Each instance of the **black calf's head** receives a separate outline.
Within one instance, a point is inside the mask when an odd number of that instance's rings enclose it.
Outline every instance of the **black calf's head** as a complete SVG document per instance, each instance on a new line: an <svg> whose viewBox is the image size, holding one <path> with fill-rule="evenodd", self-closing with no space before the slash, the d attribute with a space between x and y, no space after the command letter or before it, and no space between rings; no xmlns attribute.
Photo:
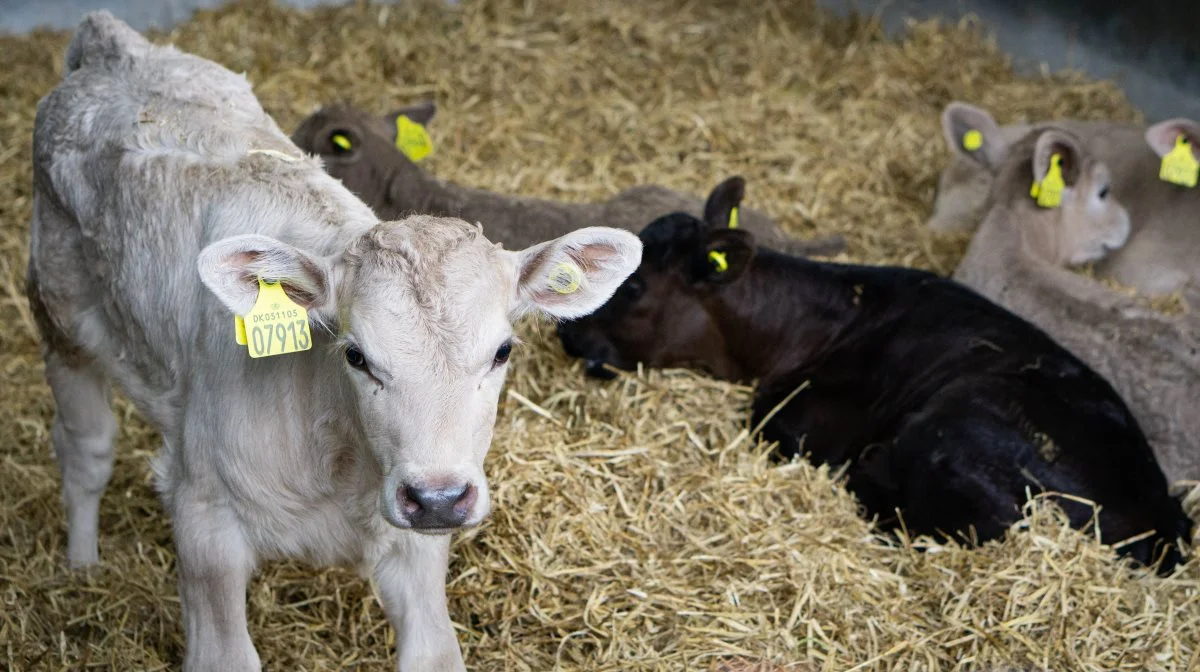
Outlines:
<svg viewBox="0 0 1200 672"><path fill-rule="evenodd" d="M561 324L558 333L567 354L587 360L588 375L607 378L614 376L603 365L634 369L639 362L652 368L689 366L729 378L735 369L726 351L725 338L712 318L710 300L715 292L742 277L754 256L754 239L750 233L730 226L744 193L744 179L735 176L716 186L706 202L703 221L685 213L674 213L655 220L639 234L644 247L641 265L621 286L610 301L590 316Z"/></svg>

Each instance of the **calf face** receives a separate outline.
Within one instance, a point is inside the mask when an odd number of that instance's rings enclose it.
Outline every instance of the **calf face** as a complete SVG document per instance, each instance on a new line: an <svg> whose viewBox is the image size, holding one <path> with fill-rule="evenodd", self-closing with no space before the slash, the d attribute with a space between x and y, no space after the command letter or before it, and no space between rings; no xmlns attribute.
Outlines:
<svg viewBox="0 0 1200 672"><path fill-rule="evenodd" d="M739 205L744 194L744 180L736 176L717 186L706 201L703 221L684 213L674 213L655 220L640 233L644 254L641 266L620 286L612 300L587 317L560 324L558 333L567 354L585 359L588 376L612 377L605 364L632 370L640 363L655 368L689 366L727 379L739 378L739 371L728 351L727 337L715 321L709 305L716 290L737 281L750 265L754 252L754 237L746 231L728 228L730 210Z"/></svg>
<svg viewBox="0 0 1200 672"><path fill-rule="evenodd" d="M1130 218L1125 208L1112 194L1109 167L1089 153L1077 136L1061 128L1048 126L1034 131L1013 145L1006 160L1004 177L997 180L990 197L992 203L1024 206L1013 211L1020 213L1023 239L1027 254L1056 265L1076 265L1098 260L1124 245L1131 232ZM1043 182L1052 171L1060 174L1063 184L1059 203L1051 207L1034 207L1029 185Z"/></svg>
<svg viewBox="0 0 1200 672"><path fill-rule="evenodd" d="M565 319L588 313L605 301L639 262L641 245L631 233L591 227L522 251L508 252L484 239L478 228L458 220L418 216L373 227L336 258L321 258L261 235L237 236L214 243L203 251L198 264L205 284L236 314L246 314L256 299L258 278L278 279L290 297L308 310L315 327L336 334L333 344L314 356L329 358L345 378L356 412L352 418L330 418L351 423L371 449L383 475L380 505L383 518L396 527L435 531L479 523L489 510L489 496L481 465L490 443L498 399L513 343L512 320L533 310Z"/></svg>
<svg viewBox="0 0 1200 672"><path fill-rule="evenodd" d="M399 116L404 116L419 124L425 125L436 115L436 107L433 102L425 101L398 110L382 117L375 116L348 105L336 105L323 108L302 121L292 136L292 140L302 151L320 156L326 172L343 182L346 187L368 203L381 203L387 200L379 190L386 190L394 178L410 174L419 174L422 170L401 152L395 149L397 130L396 121Z"/></svg>

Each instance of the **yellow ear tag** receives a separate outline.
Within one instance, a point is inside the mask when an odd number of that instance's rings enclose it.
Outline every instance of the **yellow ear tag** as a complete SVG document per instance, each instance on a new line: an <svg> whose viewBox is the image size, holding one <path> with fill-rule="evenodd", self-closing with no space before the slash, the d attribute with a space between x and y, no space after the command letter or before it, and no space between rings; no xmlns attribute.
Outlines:
<svg viewBox="0 0 1200 672"><path fill-rule="evenodd" d="M1190 141L1186 135L1181 134L1177 136L1174 148L1163 157L1160 170L1160 180L1191 188L1197 186L1197 178L1200 171L1200 162L1194 157Z"/></svg>
<svg viewBox="0 0 1200 672"><path fill-rule="evenodd" d="M551 290L561 294L569 294L575 292L579 287L582 280L582 274L580 269L576 265L564 262L560 262L550 274L548 278L548 283Z"/></svg>
<svg viewBox="0 0 1200 672"><path fill-rule="evenodd" d="M718 273L722 273L728 270L728 263L725 253L717 250L711 250L708 255L709 260L712 262Z"/></svg>
<svg viewBox="0 0 1200 672"><path fill-rule="evenodd" d="M974 151L982 147L983 141L982 133L978 130L974 129L970 129L963 135L962 142L963 147L969 151Z"/></svg>
<svg viewBox="0 0 1200 672"><path fill-rule="evenodd" d="M1061 170L1061 156L1056 153L1051 156L1050 166L1047 173L1040 183L1035 181L1031 187L1030 194L1036 201L1039 206L1045 208L1057 208L1061 203L1061 193L1065 185Z"/></svg>
<svg viewBox="0 0 1200 672"><path fill-rule="evenodd" d="M235 339L238 345L247 345L246 329L243 317L239 315L235 315Z"/></svg>
<svg viewBox="0 0 1200 672"><path fill-rule="evenodd" d="M344 134L334 134L331 139L333 143L342 149L348 151L351 149L352 145L349 139Z"/></svg>
<svg viewBox="0 0 1200 672"><path fill-rule="evenodd" d="M397 115L396 120L396 147L402 151L412 162L419 162L433 151L433 147L431 139L423 126L413 121L404 115Z"/></svg>
<svg viewBox="0 0 1200 672"><path fill-rule="evenodd" d="M287 354L308 350L312 344L307 311L288 297L278 282L269 283L260 278L258 297L253 307L244 317L245 334L249 353L252 358L257 358Z"/></svg>

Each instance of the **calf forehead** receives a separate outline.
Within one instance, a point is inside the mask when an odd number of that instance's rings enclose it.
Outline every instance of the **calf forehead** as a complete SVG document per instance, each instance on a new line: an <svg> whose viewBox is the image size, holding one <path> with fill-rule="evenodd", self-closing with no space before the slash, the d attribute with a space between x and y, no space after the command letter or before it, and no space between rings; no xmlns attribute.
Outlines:
<svg viewBox="0 0 1200 672"><path fill-rule="evenodd" d="M400 322L407 340L433 340L448 356L461 355L475 339L503 325L514 290L515 279L496 246L487 240L477 227L457 219L416 216L401 221L382 224L360 238L348 254L353 275L352 302L360 315L372 321Z"/></svg>

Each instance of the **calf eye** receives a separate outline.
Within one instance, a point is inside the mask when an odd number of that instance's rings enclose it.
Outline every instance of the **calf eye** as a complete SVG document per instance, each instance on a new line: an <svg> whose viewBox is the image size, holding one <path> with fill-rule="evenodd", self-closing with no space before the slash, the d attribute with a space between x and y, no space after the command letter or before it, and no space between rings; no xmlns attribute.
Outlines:
<svg viewBox="0 0 1200 672"><path fill-rule="evenodd" d="M358 369L362 369L366 367L366 362L365 357L361 351L355 347L351 346L345 350L345 357L348 364L352 367Z"/></svg>
<svg viewBox="0 0 1200 672"><path fill-rule="evenodd" d="M646 286L640 277L635 274L629 277L623 284L620 289L621 294L627 299L631 301L638 299L643 293Z"/></svg>
<svg viewBox="0 0 1200 672"><path fill-rule="evenodd" d="M506 363L509 359L511 354L512 348L511 342L507 341L501 345L495 353L493 365L497 367Z"/></svg>
<svg viewBox="0 0 1200 672"><path fill-rule="evenodd" d="M1099 190L1098 195L1099 199L1106 199L1108 195L1109 191L1109 186L1106 185Z"/></svg>

